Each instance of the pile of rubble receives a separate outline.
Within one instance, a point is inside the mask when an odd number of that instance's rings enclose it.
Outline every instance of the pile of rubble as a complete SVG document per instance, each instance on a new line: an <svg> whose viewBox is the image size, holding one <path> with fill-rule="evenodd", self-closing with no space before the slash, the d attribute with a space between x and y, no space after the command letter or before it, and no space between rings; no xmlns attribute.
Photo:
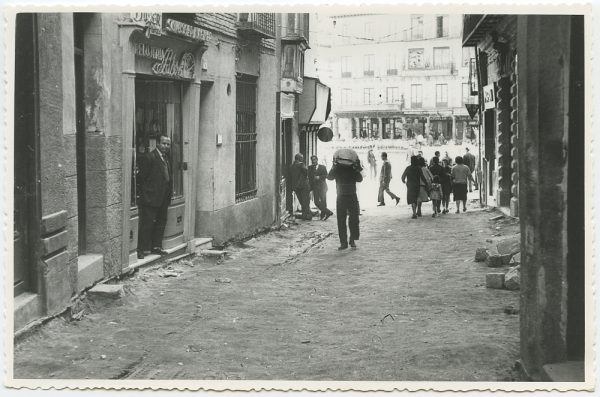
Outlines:
<svg viewBox="0 0 600 397"><path fill-rule="evenodd" d="M478 248L475 253L475 262L484 262L489 267L497 270L486 274L486 288L516 290L520 290L520 266L521 256L520 252L521 238L519 234L500 238L493 241L488 239L489 246Z"/></svg>

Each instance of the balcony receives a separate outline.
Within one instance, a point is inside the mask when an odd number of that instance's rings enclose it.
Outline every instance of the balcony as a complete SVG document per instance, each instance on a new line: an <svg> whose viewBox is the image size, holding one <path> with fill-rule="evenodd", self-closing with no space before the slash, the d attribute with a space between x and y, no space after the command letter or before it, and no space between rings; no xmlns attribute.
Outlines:
<svg viewBox="0 0 600 397"><path fill-rule="evenodd" d="M475 46L485 38L486 34L492 30L495 27L499 20L503 18L503 15L477 14L469 14L463 16L463 47L470 47Z"/></svg>
<svg viewBox="0 0 600 397"><path fill-rule="evenodd" d="M373 77L374 75L374 70L366 70L364 71L363 72L363 76L366 77Z"/></svg>
<svg viewBox="0 0 600 397"><path fill-rule="evenodd" d="M273 39L276 37L275 28L275 13L238 13L237 18L236 27L239 32L242 32L247 35L262 38Z"/></svg>
<svg viewBox="0 0 600 397"><path fill-rule="evenodd" d="M394 76L398 75L398 69L387 69L387 76Z"/></svg>
<svg viewBox="0 0 600 397"><path fill-rule="evenodd" d="M350 78L352 77L352 73L350 72L341 72L341 77L344 78Z"/></svg>

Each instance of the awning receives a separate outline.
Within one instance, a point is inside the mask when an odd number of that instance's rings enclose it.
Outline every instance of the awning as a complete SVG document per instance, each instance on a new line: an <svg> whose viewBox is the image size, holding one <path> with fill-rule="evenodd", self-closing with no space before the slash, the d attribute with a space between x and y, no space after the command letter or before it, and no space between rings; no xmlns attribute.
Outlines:
<svg viewBox="0 0 600 397"><path fill-rule="evenodd" d="M304 77L304 84L303 93L299 95L299 124L311 124L322 125L327 119L331 110L330 95L330 88L322 83L316 78L308 77Z"/></svg>

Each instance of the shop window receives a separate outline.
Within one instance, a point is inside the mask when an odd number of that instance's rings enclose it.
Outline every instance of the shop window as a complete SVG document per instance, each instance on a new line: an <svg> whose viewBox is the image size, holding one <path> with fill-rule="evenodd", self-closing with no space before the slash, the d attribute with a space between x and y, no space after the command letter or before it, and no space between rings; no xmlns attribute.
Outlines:
<svg viewBox="0 0 600 397"><path fill-rule="evenodd" d="M183 150L181 105L182 89L181 82L137 77L135 85L135 98L136 108L135 112L134 151L132 181L131 205L135 207L138 188L136 187L137 163L138 159L155 149L160 136L168 136L171 140L171 148L169 157L173 178L173 199L181 198L183 194Z"/></svg>
<svg viewBox="0 0 600 397"><path fill-rule="evenodd" d="M235 160L236 168L236 175L235 194L236 202L240 202L248 200L256 196L257 191L256 170L256 147L257 143L256 124L256 78L248 76L244 76L237 79L236 86L236 156Z"/></svg>
<svg viewBox="0 0 600 397"><path fill-rule="evenodd" d="M439 108L447 108L448 106L448 85L446 84L436 84L436 107Z"/></svg>

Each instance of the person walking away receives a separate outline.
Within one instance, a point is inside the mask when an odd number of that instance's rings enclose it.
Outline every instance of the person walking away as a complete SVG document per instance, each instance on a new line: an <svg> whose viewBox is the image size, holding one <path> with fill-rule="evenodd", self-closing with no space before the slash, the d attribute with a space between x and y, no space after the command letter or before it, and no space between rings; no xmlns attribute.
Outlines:
<svg viewBox="0 0 600 397"><path fill-rule="evenodd" d="M407 203L411 205L412 211L412 218L416 220L417 216L418 199L420 188L420 182L422 178L422 172L418 164L419 161L417 156L411 156L410 161L410 165L406 167L402 175L401 179L403 183L407 185Z"/></svg>
<svg viewBox="0 0 600 397"><path fill-rule="evenodd" d="M446 150L443 160L446 160L449 166L452 166L452 159L449 155L447 151Z"/></svg>
<svg viewBox="0 0 600 397"><path fill-rule="evenodd" d="M438 160L438 165L440 162L440 152L435 150L434 157L432 157L429 163L430 164L430 168L434 163L434 159L437 158Z"/></svg>
<svg viewBox="0 0 600 397"><path fill-rule="evenodd" d="M147 253L162 255L168 254L162 248L162 241L167 219L168 208L170 204L173 191L173 178L168 156L170 151L171 141L168 136L160 136L159 141L155 149L140 157L138 179L140 194L138 201L139 215L138 240L137 255L138 259L143 259Z"/></svg>
<svg viewBox="0 0 600 397"><path fill-rule="evenodd" d="M465 148L466 152L463 156L463 160L465 165L470 169L472 176L474 173L475 168L476 164L476 160L475 157L471 152L470 154L469 148ZM469 179L468 184L468 191L472 193L472 186L471 179ZM477 190L477 183L473 180L475 186L475 190Z"/></svg>
<svg viewBox="0 0 600 397"><path fill-rule="evenodd" d="M433 176L439 175L443 172L443 168L439 163L439 157L433 157L432 160L430 167L429 165L429 170Z"/></svg>
<svg viewBox="0 0 600 397"><path fill-rule="evenodd" d="M356 248L355 240L359 240L360 235L359 226L359 216L360 210L359 203L356 191L356 182L362 182L363 178L361 173L362 169L359 161L352 165L339 164L334 157L332 167L329 172L327 179L336 181L336 191L337 195L336 206L338 231L340 243L338 250L343 250L348 248L348 243L351 247ZM348 241L347 220L350 232L350 236Z"/></svg>
<svg viewBox="0 0 600 397"><path fill-rule="evenodd" d="M418 164L421 169L422 173L422 177L421 177L419 194L417 202L417 215L418 217L422 216L421 208L422 202L429 202L429 192L433 176L429 170L426 165L425 159L421 156L418 161Z"/></svg>
<svg viewBox="0 0 600 397"><path fill-rule="evenodd" d="M392 170L391 163L387 159L387 153L382 151L381 158L383 162L380 174L380 183L378 197L379 206L385 206L384 192L388 194L392 199L396 200L396 205L399 203L400 199L399 197L390 191L389 186L392 176Z"/></svg>
<svg viewBox="0 0 600 397"><path fill-rule="evenodd" d="M372 149L370 149L369 148L367 161L368 161L370 168L370 178L374 180L377 176L377 161Z"/></svg>
<svg viewBox="0 0 600 397"><path fill-rule="evenodd" d="M442 205L444 208L442 211L443 214L447 214L449 211L448 207L450 200L450 195L452 191L451 169L448 164L446 160L442 160L442 171L439 175L440 179L440 183L442 188Z"/></svg>
<svg viewBox="0 0 600 397"><path fill-rule="evenodd" d="M451 174L453 185L453 196L456 203L456 214L460 213L460 202L463 201L463 212L466 211L467 191L467 180L473 180L470 169L463 163L463 159L460 155L455 158L456 164L452 169Z"/></svg>
<svg viewBox="0 0 600 397"><path fill-rule="evenodd" d="M308 173L309 185L312 192L315 205L320 211L320 220L326 220L334 213L327 208L327 191L328 189L326 179L328 173L326 167L323 165L318 164L318 157L314 154L311 158L311 164L308 168Z"/></svg>
<svg viewBox="0 0 600 397"><path fill-rule="evenodd" d="M430 196L432 201L434 214L433 212L432 218L433 217L439 216L440 212L441 212L440 207L441 200L442 196L442 190L440 182L440 179L438 175L434 175L433 180L431 187Z"/></svg>
<svg viewBox="0 0 600 397"><path fill-rule="evenodd" d="M296 153L294 162L291 167L290 173L291 185L293 191L296 195L300 203L302 212L302 219L308 220L312 220L312 213L310 209L310 187L308 179L308 170L304 163L304 156L300 153Z"/></svg>

